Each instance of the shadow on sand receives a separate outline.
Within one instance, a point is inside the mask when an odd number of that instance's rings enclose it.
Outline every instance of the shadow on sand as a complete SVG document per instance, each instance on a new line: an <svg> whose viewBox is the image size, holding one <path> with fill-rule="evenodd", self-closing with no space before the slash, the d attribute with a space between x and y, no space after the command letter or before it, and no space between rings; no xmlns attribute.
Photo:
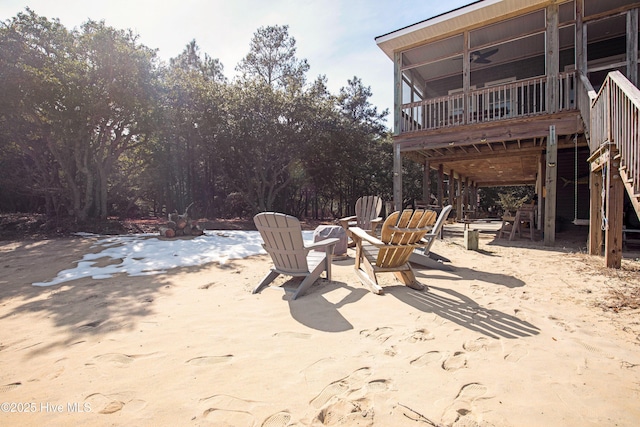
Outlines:
<svg viewBox="0 0 640 427"><path fill-rule="evenodd" d="M511 339L536 335L540 332L537 327L516 317L497 310L484 308L470 298L458 292L440 287L430 286L428 291L424 292L414 290L405 286L387 286L384 291L407 304L426 313L433 313L468 329L493 338L507 338Z"/></svg>

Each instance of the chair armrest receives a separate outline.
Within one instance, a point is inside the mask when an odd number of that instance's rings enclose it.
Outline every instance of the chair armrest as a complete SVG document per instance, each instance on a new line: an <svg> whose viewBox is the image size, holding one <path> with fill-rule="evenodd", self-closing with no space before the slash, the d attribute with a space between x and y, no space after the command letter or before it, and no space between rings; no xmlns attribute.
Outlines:
<svg viewBox="0 0 640 427"><path fill-rule="evenodd" d="M351 235L356 237L358 241L365 240L368 242L377 246L383 246L386 244L376 237L371 235L366 231L358 227L349 227L349 231L353 234Z"/></svg>
<svg viewBox="0 0 640 427"><path fill-rule="evenodd" d="M356 221L357 217L355 216L347 216L349 217L345 217L338 220L341 226L346 230L349 226L349 222Z"/></svg>
<svg viewBox="0 0 640 427"><path fill-rule="evenodd" d="M310 250L322 248L326 246L335 245L340 240L337 238L327 238L320 241L307 244L304 246L306 250Z"/></svg>

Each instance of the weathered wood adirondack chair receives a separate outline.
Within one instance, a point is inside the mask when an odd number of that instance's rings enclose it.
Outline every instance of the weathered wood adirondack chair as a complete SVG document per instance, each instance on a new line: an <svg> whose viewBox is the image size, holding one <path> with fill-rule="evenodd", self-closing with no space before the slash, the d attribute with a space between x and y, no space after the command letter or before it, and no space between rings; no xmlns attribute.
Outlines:
<svg viewBox="0 0 640 427"><path fill-rule="evenodd" d="M269 284L281 274L304 278L292 295L292 300L296 298L307 290L320 276L325 270L327 279L331 280L331 265L333 248L339 239L335 238L330 238L314 243L305 244L299 220L293 216L272 212L265 212L254 215L254 222L264 242L263 247L271 257L274 265L270 271L254 289L252 293L256 293ZM324 249L324 251L317 251L313 249Z"/></svg>
<svg viewBox="0 0 640 427"><path fill-rule="evenodd" d="M356 255L354 267L362 283L370 288L372 292L379 294L384 291L379 284L376 276L378 273L393 272L400 281L413 289L422 290L426 287L416 280L414 272L408 260L416 248L424 247L430 243L422 239L430 230L436 214L432 211L406 209L401 212L395 212L388 216L382 226L380 238L374 237L359 227L351 227L350 231L356 244Z"/></svg>
<svg viewBox="0 0 640 427"><path fill-rule="evenodd" d="M355 215L342 218L339 220L341 225L346 231L348 236L350 236L349 227L358 227L374 235L376 234L376 230L382 221L382 218L379 216L382 208L382 199L378 196L362 196L356 201L355 208ZM350 241L349 246L354 246L354 242Z"/></svg>

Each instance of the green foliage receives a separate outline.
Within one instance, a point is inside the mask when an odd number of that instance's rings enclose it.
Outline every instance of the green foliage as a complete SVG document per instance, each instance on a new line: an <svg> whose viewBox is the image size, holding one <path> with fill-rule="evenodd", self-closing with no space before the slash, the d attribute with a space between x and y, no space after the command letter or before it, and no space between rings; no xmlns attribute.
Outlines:
<svg viewBox="0 0 640 427"><path fill-rule="evenodd" d="M300 86L304 84L306 72L310 69L306 59L299 60L296 56L296 40L288 35L288 26L276 26L260 27L256 32L251 40L249 53L241 61L235 69L242 73L242 77L247 80L259 81L274 88L285 88L291 85Z"/></svg>
<svg viewBox="0 0 640 427"><path fill-rule="evenodd" d="M360 195L377 194L390 201L392 193L392 143L383 121L389 112L379 112L370 103L371 89L355 76L335 96L328 91L324 75L307 84L308 62L296 57L296 43L285 26L260 27L252 38L249 51L236 68L241 75L230 83L224 76L221 61L201 53L195 39L188 43L182 53L165 64L157 61L154 51L139 43L137 35L128 30L120 30L89 20L78 29L68 30L57 20L49 20L28 9L0 25L0 165L0 199L2 209L44 211L51 216L72 215L78 222L110 215L129 216L140 205L157 213L181 211L194 202L191 214L211 217L245 215L265 210L276 210L303 216L347 215ZM407 165L404 178L417 183L420 166ZM410 194L419 190L408 185Z"/></svg>
<svg viewBox="0 0 640 427"><path fill-rule="evenodd" d="M16 145L24 161L15 168L29 178L29 188L22 189L45 198L48 213L61 214L68 210L81 222L91 216L106 218L109 179L121 155L130 149L143 143L150 128L154 79L152 62L153 52L137 44L137 37L130 32L112 29L101 22L88 21L80 30L68 31L58 22L39 17L29 9L4 25L0 34L0 51L4 52L0 66L0 74L10 73L11 79L2 80L2 92L8 94L0 110L1 122L9 128L2 143Z"/></svg>
<svg viewBox="0 0 640 427"><path fill-rule="evenodd" d="M480 202L479 208L486 212L498 210L506 211L514 212L524 203L531 201L535 196L535 191L534 186L505 186L482 188L479 190Z"/></svg>

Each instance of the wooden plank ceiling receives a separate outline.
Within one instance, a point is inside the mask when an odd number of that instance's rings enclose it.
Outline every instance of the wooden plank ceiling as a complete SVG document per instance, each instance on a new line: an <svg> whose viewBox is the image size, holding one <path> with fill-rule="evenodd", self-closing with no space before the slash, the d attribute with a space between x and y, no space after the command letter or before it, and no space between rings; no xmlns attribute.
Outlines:
<svg viewBox="0 0 640 427"><path fill-rule="evenodd" d="M534 119L517 119L491 123L452 127L445 129L409 133L394 137L395 142L399 144L402 156L422 164L428 161L431 169L438 169L441 164L444 172L448 176L452 170L456 178L467 179L481 187L504 185L522 185L535 183L541 156L545 156L546 144L550 124L555 124L558 136L558 149L574 147L574 134L583 134L582 122L576 112L567 114L541 116ZM584 138L578 138L579 145L586 145Z"/></svg>

